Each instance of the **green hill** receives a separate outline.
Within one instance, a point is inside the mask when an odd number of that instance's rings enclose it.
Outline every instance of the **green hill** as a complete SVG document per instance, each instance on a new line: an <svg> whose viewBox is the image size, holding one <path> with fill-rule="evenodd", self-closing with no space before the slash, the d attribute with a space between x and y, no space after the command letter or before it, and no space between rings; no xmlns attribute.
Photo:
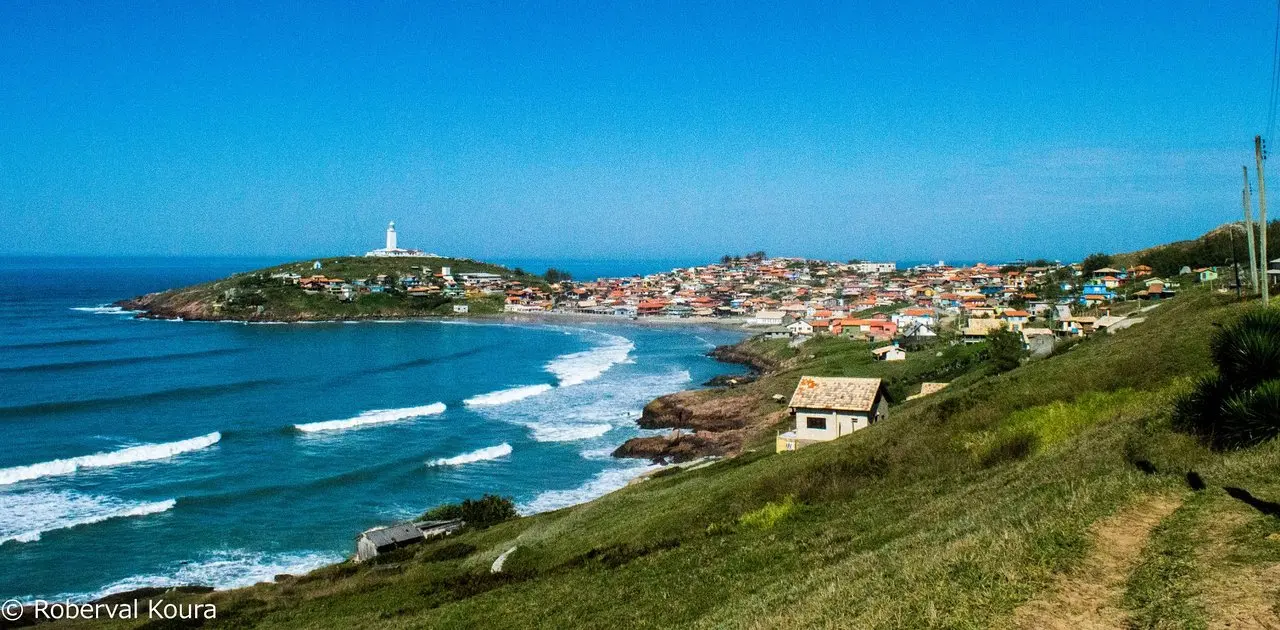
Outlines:
<svg viewBox="0 0 1280 630"><path fill-rule="evenodd" d="M358 319L452 315L454 304L467 304L470 314L488 314L500 312L503 307L502 286L516 281L525 286L546 287L541 278L497 265L465 259L430 257L383 258L377 257L336 257L295 262L238 274L217 281L145 295L116 303L125 308L142 311L146 317L204 320L288 321ZM454 275L480 273L497 275L495 290L483 295L466 293L461 286L450 287L438 275L446 266ZM299 283L315 276L337 281L318 289L308 289ZM418 286L431 292L415 292L405 281L412 278Z"/></svg>
<svg viewBox="0 0 1280 630"><path fill-rule="evenodd" d="M844 438L784 454L773 454L769 435L752 452L696 470L661 475L584 505L516 520L410 549L368 565L341 564L274 584L206 595L166 595L170 599L217 603L218 619L207 627L315 628L534 627L900 627L904 628L1257 627L1280 623L1280 520L1274 516L1280 496L1280 442L1221 454L1170 428L1171 400L1211 367L1207 340L1216 323L1231 319L1245 307L1231 296L1192 289L1146 313L1147 321L998 375L973 369L942 392L894 406L888 420ZM799 352L787 369L751 385L784 392L801 374L849 373L860 344L826 340L821 352ZM502 573L490 574L490 563L513 546ZM776 413L770 402L761 402L756 414Z"/></svg>

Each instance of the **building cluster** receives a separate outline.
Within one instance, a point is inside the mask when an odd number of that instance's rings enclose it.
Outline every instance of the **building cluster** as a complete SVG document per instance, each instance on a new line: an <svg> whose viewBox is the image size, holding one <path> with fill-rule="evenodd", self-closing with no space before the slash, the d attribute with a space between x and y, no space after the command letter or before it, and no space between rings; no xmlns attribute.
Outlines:
<svg viewBox="0 0 1280 630"><path fill-rule="evenodd" d="M347 279L315 273L309 276L290 272L271 274L271 278L287 284L298 285L306 294L327 294L344 301L350 301L362 295L395 292L401 293L411 298L441 297L459 300L474 298L511 295L537 299L546 296L546 291L494 273L454 273L449 266L431 267L423 265L413 267L415 273L397 276L382 274L367 278ZM316 263L315 272L321 271L320 263Z"/></svg>

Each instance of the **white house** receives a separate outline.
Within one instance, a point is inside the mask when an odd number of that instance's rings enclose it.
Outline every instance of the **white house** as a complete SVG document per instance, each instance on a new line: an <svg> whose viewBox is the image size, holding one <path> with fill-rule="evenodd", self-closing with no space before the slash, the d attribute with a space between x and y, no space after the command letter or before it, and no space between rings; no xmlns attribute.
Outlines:
<svg viewBox="0 0 1280 630"><path fill-rule="evenodd" d="M814 334L814 328L810 323L804 320L797 320L787 326L788 331L793 335L800 336L808 336Z"/></svg>
<svg viewBox="0 0 1280 630"><path fill-rule="evenodd" d="M825 377L802 376L789 404L789 411L794 416L795 428L777 436L776 447L778 452L791 451L816 442L832 440L868 426L884 418L888 411L881 379L871 378Z"/></svg>
<svg viewBox="0 0 1280 630"><path fill-rule="evenodd" d="M776 310L765 310L757 312L747 323L750 325L767 326L782 326L787 316L784 312Z"/></svg>
<svg viewBox="0 0 1280 630"><path fill-rule="evenodd" d="M906 353L896 345L891 345L873 349L871 352L875 360L886 361L901 361L906 359Z"/></svg>

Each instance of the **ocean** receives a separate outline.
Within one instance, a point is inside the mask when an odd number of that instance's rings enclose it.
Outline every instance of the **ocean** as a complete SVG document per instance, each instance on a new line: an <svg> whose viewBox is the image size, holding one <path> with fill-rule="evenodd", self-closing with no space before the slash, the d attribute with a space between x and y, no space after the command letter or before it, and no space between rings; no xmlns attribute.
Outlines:
<svg viewBox="0 0 1280 630"><path fill-rule="evenodd" d="M117 299L217 278L281 261L238 259L0 258L0 599L68 597L82 600L145 586L197 584L227 589L338 562L353 553L353 538L366 528L414 517L434 505L492 493L513 497L524 514L545 511L581 502L620 487L650 464L610 458L611 449L642 432L634 423L644 405L656 396L696 386L713 376L740 370L703 356L709 348L741 338L737 332L687 326L651 327L589 322L526 324L423 321L257 325L137 320L107 304Z"/></svg>

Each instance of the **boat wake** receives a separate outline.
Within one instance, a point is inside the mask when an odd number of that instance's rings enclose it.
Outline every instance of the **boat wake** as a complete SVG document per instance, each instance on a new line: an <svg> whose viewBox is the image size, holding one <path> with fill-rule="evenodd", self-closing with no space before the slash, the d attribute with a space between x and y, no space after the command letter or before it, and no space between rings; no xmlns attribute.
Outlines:
<svg viewBox="0 0 1280 630"><path fill-rule="evenodd" d="M206 435L181 441L157 444L146 444L109 452L64 459L55 460L29 465L0 469L0 485L7 485L46 477L71 474L83 469L113 467L166 459L185 453L200 450L216 444L222 437L220 433L215 432Z"/></svg>
<svg viewBox="0 0 1280 630"><path fill-rule="evenodd" d="M72 492L30 492L26 493L0 493L0 545L10 542L26 543L38 541L43 534L53 531L88 525L118 518L137 517L165 512L173 508L176 503L173 499L153 502L128 502L110 497L85 495Z"/></svg>
<svg viewBox="0 0 1280 630"><path fill-rule="evenodd" d="M373 425L391 423L421 417L442 414L446 409L446 405L442 403L434 403L429 405L397 409L370 410L352 418L294 425L297 430L306 433L337 431Z"/></svg>
<svg viewBox="0 0 1280 630"><path fill-rule="evenodd" d="M448 458L441 458L428 462L428 466L458 466L478 462L499 459L510 455L513 450L509 443L504 443L499 445L479 449L475 451Z"/></svg>

